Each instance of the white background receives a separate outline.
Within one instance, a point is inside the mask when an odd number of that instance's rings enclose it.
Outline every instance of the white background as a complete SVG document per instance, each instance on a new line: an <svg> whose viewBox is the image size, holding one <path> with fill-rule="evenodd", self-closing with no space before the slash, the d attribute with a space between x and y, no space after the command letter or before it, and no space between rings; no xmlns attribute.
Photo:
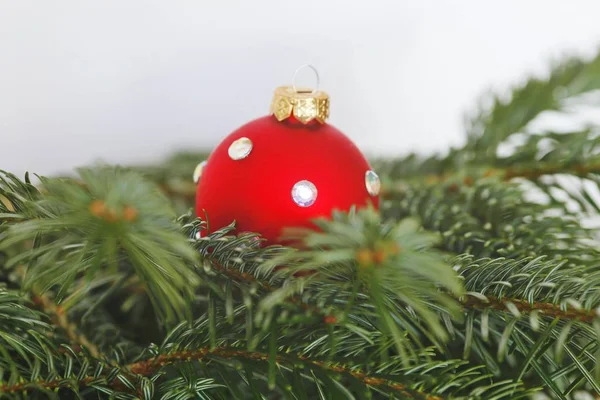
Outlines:
<svg viewBox="0 0 600 400"><path fill-rule="evenodd" d="M473 106L477 97L489 88L504 89L523 80L528 74L544 74L550 61L566 54L593 54L600 42L599 0L410 1L316 0L177 1L169 0L0 0L0 168L19 173L28 170L44 174L67 171L76 166L100 160L113 163L148 162L158 160L176 149L209 148L241 124L266 113L274 86L289 83L295 68L307 62L318 66L323 87L332 96L332 122L368 153L404 154L410 151L433 152L463 143L462 114ZM308 71L300 76L300 83L312 83Z"/></svg>

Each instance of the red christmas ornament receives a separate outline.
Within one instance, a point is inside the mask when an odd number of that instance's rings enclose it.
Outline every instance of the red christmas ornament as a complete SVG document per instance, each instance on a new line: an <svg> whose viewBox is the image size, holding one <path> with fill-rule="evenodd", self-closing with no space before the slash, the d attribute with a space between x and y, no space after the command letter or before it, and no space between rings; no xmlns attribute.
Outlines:
<svg viewBox="0 0 600 400"><path fill-rule="evenodd" d="M348 211L353 205L364 207L371 203L378 208L379 179L357 147L340 131L325 122L329 112L329 97L324 91L298 90L294 87L280 87L275 92L271 109L272 114L247 123L226 137L214 150L207 161L198 165L193 177L198 183L197 191L196 212L199 217L208 219L209 228L211 232L228 225L235 219L238 232L250 231L261 233L270 243L280 243L283 230L288 227L314 227L311 221L319 217L329 217L334 209Z"/></svg>

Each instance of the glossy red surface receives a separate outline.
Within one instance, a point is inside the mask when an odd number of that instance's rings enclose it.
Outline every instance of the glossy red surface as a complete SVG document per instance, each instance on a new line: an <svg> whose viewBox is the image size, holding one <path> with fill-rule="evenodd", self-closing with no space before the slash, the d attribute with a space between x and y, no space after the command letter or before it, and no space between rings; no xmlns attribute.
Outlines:
<svg viewBox="0 0 600 400"><path fill-rule="evenodd" d="M203 171L197 190L197 216L208 219L211 232L237 220L237 232L248 231L261 233L271 243L279 242L284 227L314 227L310 220L319 217L329 217L333 209L349 210L352 205L365 206L370 202L377 208L379 199L368 194L365 184L365 174L370 166L358 148L343 134L332 125L315 123L304 125L292 119L279 122L272 116L266 116L247 123L226 137L211 154ZM292 199L291 192L294 184L302 180L309 180L317 187L318 193L315 203L308 207L300 207ZM253 144L252 152L244 159L235 161L228 156L228 149L232 142L243 137L249 138Z"/></svg>

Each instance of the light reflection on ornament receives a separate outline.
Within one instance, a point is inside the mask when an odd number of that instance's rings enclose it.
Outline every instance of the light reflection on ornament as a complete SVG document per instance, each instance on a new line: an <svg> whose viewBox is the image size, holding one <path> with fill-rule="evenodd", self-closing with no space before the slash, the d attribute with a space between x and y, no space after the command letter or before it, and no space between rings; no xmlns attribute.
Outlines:
<svg viewBox="0 0 600 400"><path fill-rule="evenodd" d="M241 138L236 140L230 145L228 149L228 153L229 157L233 160L240 160L245 158L251 153L253 146L252 141L246 137Z"/></svg>
<svg viewBox="0 0 600 400"><path fill-rule="evenodd" d="M318 192L316 186L311 182L307 180L303 180L298 182L293 186L291 194L292 194L292 198L296 204L302 207L308 207L312 205L316 200Z"/></svg>
<svg viewBox="0 0 600 400"><path fill-rule="evenodd" d="M378 176L374 171L370 170L365 173L365 183L368 193L372 196L376 196L379 194L381 186L380 178Z"/></svg>
<svg viewBox="0 0 600 400"><path fill-rule="evenodd" d="M201 177L203 170L205 167L207 163L207 161L203 161L197 165L193 173L193 179L194 183L198 183Z"/></svg>

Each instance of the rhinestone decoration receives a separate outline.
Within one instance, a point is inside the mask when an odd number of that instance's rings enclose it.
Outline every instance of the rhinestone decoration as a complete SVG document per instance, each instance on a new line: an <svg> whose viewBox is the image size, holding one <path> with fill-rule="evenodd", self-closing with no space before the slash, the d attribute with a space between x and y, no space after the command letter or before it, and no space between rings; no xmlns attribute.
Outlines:
<svg viewBox="0 0 600 400"><path fill-rule="evenodd" d="M202 237L202 233L199 231L197 231L195 235L195 239L198 240L200 240Z"/></svg>
<svg viewBox="0 0 600 400"><path fill-rule="evenodd" d="M316 186L311 182L307 180L303 180L298 182L293 186L291 194L292 194L292 198L296 204L302 207L308 207L312 205L316 200L318 192Z"/></svg>
<svg viewBox="0 0 600 400"><path fill-rule="evenodd" d="M251 153L253 146L252 142L249 138L243 137L236 140L229 146L228 153L229 157L233 160L240 160L245 158Z"/></svg>
<svg viewBox="0 0 600 400"><path fill-rule="evenodd" d="M201 177L203 170L207 163L207 161L203 161L197 165L194 171L193 175L193 179L194 183L198 183Z"/></svg>
<svg viewBox="0 0 600 400"><path fill-rule="evenodd" d="M376 196L379 194L381 186L380 178L378 176L374 171L370 170L365 173L365 183L368 193L372 196Z"/></svg>

